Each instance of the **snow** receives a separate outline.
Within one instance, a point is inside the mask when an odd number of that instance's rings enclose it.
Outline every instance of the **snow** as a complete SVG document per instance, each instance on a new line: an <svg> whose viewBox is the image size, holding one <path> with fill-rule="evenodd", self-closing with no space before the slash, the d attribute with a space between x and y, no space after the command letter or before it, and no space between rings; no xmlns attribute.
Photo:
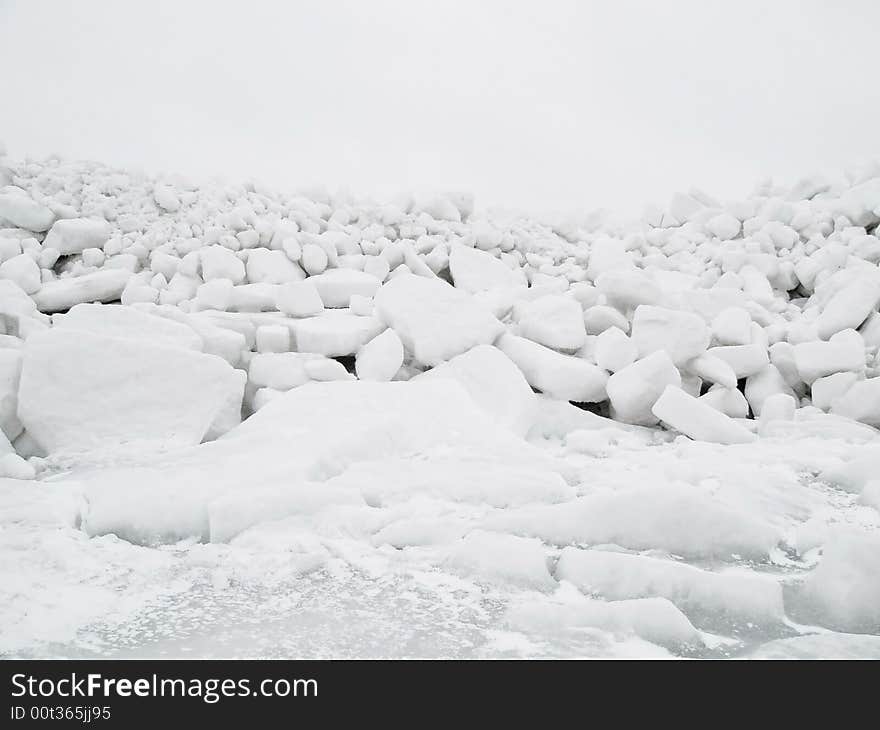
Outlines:
<svg viewBox="0 0 880 730"><path fill-rule="evenodd" d="M597 213L561 220L475 206L468 195L443 194L378 203L346 192L279 192L258 183L191 182L56 159L3 162L0 219L0 555L1 655L179 655L185 643L198 655L255 656L679 656L876 656L880 422L880 338L877 167L832 180L761 184L748 198L723 203L693 189L637 221Z"/></svg>
<svg viewBox="0 0 880 730"><path fill-rule="evenodd" d="M605 400L608 377L606 373L595 365L582 358L561 354L530 340L507 333L497 341L497 346L522 372L527 382L534 388L552 397L573 402L599 402Z"/></svg>
<svg viewBox="0 0 880 730"><path fill-rule="evenodd" d="M408 352L424 365L436 365L481 344L492 344L504 329L502 324L486 310L466 295L442 281L408 274L396 278L383 285L375 295L376 311L386 325L396 331Z"/></svg>
<svg viewBox="0 0 880 730"><path fill-rule="evenodd" d="M404 360L404 350L402 342L393 329L387 329L381 334L372 339L358 350L355 362L355 371L359 379L370 381L390 381L399 372Z"/></svg>
<svg viewBox="0 0 880 730"><path fill-rule="evenodd" d="M725 444L735 444L748 443L755 439L753 434L727 416L714 409L699 399L687 394L680 388L673 385L668 385L653 406L651 410L655 417L668 426L694 439Z"/></svg>
<svg viewBox="0 0 880 730"><path fill-rule="evenodd" d="M106 336L75 330L54 330L30 337L24 349L18 410L22 424L45 451L82 451L114 445L132 444L186 445L201 442L228 399L241 398L244 376L219 358L174 346ZM187 408L178 407L184 401Z"/></svg>

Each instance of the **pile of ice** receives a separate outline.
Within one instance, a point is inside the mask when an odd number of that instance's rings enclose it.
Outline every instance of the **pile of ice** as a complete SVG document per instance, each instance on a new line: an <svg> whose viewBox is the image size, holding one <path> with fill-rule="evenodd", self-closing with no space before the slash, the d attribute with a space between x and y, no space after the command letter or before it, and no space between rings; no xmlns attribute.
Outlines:
<svg viewBox="0 0 880 730"><path fill-rule="evenodd" d="M289 195L259 185L194 184L178 176L149 177L96 164L0 158L0 425L0 476L29 479L111 453L137 455L139 468L88 475L80 526L90 535L114 533L141 543L188 538L223 542L266 520L333 507L349 516L333 527L374 545L451 545L434 563L461 575L477 573L540 592L560 580L611 600L591 608L597 626L627 627L665 645L700 639L691 625L661 618L676 606L692 616L724 612L744 621L781 621L785 613L778 581L732 575L637 553L652 550L694 561L769 560L802 515L789 505L774 513L762 495L746 506L672 480L663 488L590 493L570 467L533 444L556 438L570 454L589 454L628 440L661 442L667 432L721 447L748 449L792 433L870 443L880 422L880 162L852 171L838 181L809 177L788 188L764 182L745 200L722 203L695 189L629 223L597 215L553 221L506 213L476 213L468 195L410 197L383 204L315 191ZM830 597L840 580L832 567L866 551L858 541L834 550L803 588L800 603L842 629L880 629L874 589L854 593L853 605L837 606ZM347 522L354 512L391 509L414 495L444 503L441 513ZM875 480L862 486L866 504L880 504ZM574 612L565 593L554 610ZM873 563L865 569L868 581L880 581ZM583 546L608 544L616 550L584 551Z"/></svg>

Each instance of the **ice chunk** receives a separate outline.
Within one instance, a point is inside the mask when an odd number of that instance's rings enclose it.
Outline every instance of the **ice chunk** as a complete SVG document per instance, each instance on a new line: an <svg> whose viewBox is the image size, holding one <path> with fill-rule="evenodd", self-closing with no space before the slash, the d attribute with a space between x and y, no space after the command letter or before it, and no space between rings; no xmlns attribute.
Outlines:
<svg viewBox="0 0 880 730"><path fill-rule="evenodd" d="M794 359L799 375L805 383L810 384L817 379L834 373L849 371L857 372L865 367L864 343L857 331L849 329L838 333L828 342L813 341L799 343L794 346Z"/></svg>
<svg viewBox="0 0 880 730"><path fill-rule="evenodd" d="M305 279L306 275L300 267L289 259L283 251L257 248L248 252L246 267L247 280L252 283L284 284L288 282L295 282Z"/></svg>
<svg viewBox="0 0 880 730"><path fill-rule="evenodd" d="M437 378L451 378L459 382L468 392L476 404L489 413L497 423L508 428L518 435L525 436L532 424L536 405L535 396L519 368L498 348L486 344L474 348L431 370L417 376L413 380Z"/></svg>
<svg viewBox="0 0 880 730"><path fill-rule="evenodd" d="M218 357L181 348L93 334L85 331L54 329L29 338L25 346L19 395L19 416L27 431L49 453L61 450L77 451L135 442L159 446L196 444L205 436L215 419L232 397L242 400L245 376Z"/></svg>
<svg viewBox="0 0 880 730"><path fill-rule="evenodd" d="M293 324L296 348L299 352L318 353L329 357L354 356L360 348L384 328L382 324L372 317L362 317L343 312L328 311L318 316L298 320Z"/></svg>
<svg viewBox="0 0 880 730"><path fill-rule="evenodd" d="M679 365L699 355L707 349L710 341L710 332L702 318L694 314L647 305L641 305L635 311L632 327L632 337L639 350L640 358L660 350L668 352L674 364Z"/></svg>
<svg viewBox="0 0 880 730"><path fill-rule="evenodd" d="M243 283L246 276L245 263L230 250L221 245L210 245L199 250L203 278L206 283L215 279L227 279L236 285Z"/></svg>
<svg viewBox="0 0 880 730"><path fill-rule="evenodd" d="M785 393L775 393L765 398L760 409L760 418L762 422L762 426L771 421L777 420L790 421L794 420L797 404L796 400L792 395Z"/></svg>
<svg viewBox="0 0 880 730"><path fill-rule="evenodd" d="M300 262L302 266L309 275L317 275L323 273L327 268L329 261L327 252L321 246L314 243L309 243L302 247L302 254Z"/></svg>
<svg viewBox="0 0 880 730"><path fill-rule="evenodd" d="M305 362L308 357L298 353L287 352L283 353L258 353L251 358L248 367L248 381L257 386L266 387L282 391L289 390L309 382L310 378L305 369Z"/></svg>
<svg viewBox="0 0 880 730"><path fill-rule="evenodd" d="M634 362L637 356L637 348L631 339L621 330L615 327L610 327L601 333L596 340L594 354L597 365L601 368L614 372L621 370Z"/></svg>
<svg viewBox="0 0 880 730"><path fill-rule="evenodd" d="M35 468L18 454L14 453L5 453L0 458L0 478L8 478L24 480L35 479L36 475Z"/></svg>
<svg viewBox="0 0 880 730"><path fill-rule="evenodd" d="M863 274L833 295L827 303L816 321L817 333L821 339L826 340L839 331L858 328L876 308L880 297L880 279L875 268L870 273Z"/></svg>
<svg viewBox="0 0 880 730"><path fill-rule="evenodd" d="M264 312L276 309L277 290L280 286L264 283L233 285L229 299L229 308L234 311L241 312Z"/></svg>
<svg viewBox="0 0 880 730"><path fill-rule="evenodd" d="M321 314L324 310L324 304L313 282L315 277L303 281L287 283L281 286L276 290L276 306L282 312L294 317L309 317Z"/></svg>
<svg viewBox="0 0 880 730"><path fill-rule="evenodd" d="M742 392L735 388L727 388L720 386L714 386L699 399L724 414L732 418L747 418L749 411L749 404Z"/></svg>
<svg viewBox="0 0 880 730"><path fill-rule="evenodd" d="M469 293L474 293L500 287L525 286L526 282L519 269L515 270L507 266L496 257L483 251L461 245L456 244L451 247L449 258L449 266L455 287Z"/></svg>
<svg viewBox="0 0 880 730"><path fill-rule="evenodd" d="M812 405L823 410L828 410L836 399L843 395L858 381L859 377L855 372L841 372L817 379L812 383L811 390Z"/></svg>
<svg viewBox="0 0 880 730"><path fill-rule="evenodd" d="M111 227L106 221L81 218L76 219L63 219L56 222L47 235L43 243L44 248L57 250L61 256L82 253L85 249L94 248L102 249L111 235Z"/></svg>
<svg viewBox="0 0 880 730"><path fill-rule="evenodd" d="M355 377L348 372L343 364L336 360L325 357L316 357L305 359L303 364L306 374L313 380L319 382L329 382L343 380L351 380Z"/></svg>
<svg viewBox="0 0 880 730"><path fill-rule="evenodd" d="M598 335L612 327L616 327L622 331L626 332L630 329L628 320L620 311L612 307L605 305L594 305L585 310L584 315L584 324L587 334L592 335Z"/></svg>
<svg viewBox="0 0 880 730"><path fill-rule="evenodd" d="M691 373L704 380L720 385L725 388L732 389L737 387L737 375L733 368L725 359L716 357L711 350L685 363L685 368Z"/></svg>
<svg viewBox="0 0 880 730"><path fill-rule="evenodd" d="M606 387L614 418L633 424L652 425L658 422L651 409L667 385L681 386L681 376L667 353L661 350L633 363L612 375L609 379Z"/></svg>
<svg viewBox="0 0 880 730"><path fill-rule="evenodd" d="M111 302L119 300L124 289L131 275L128 271L120 269L105 269L75 277L61 278L43 283L39 291L33 295L33 299L40 311L46 313L63 312L80 303L97 302Z"/></svg>
<svg viewBox="0 0 880 730"><path fill-rule="evenodd" d="M778 394L795 395L774 365L768 365L761 371L747 378L744 391L754 417L760 417L762 410L763 404L768 397Z"/></svg>
<svg viewBox="0 0 880 730"><path fill-rule="evenodd" d="M262 353L277 353L288 352L290 349L290 330L287 326L281 325L264 325L257 327L255 335L257 352Z"/></svg>
<svg viewBox="0 0 880 730"><path fill-rule="evenodd" d="M197 309L202 310L209 310L226 311L231 307L234 284L228 279L214 279L201 285L197 289L194 303Z"/></svg>
<svg viewBox="0 0 880 730"><path fill-rule="evenodd" d="M148 344L155 344L199 351L202 350L202 340L194 330L182 323L144 312L130 306L85 303L76 305L65 314L53 317L54 329L59 330L83 332L126 340L131 339Z"/></svg>
<svg viewBox="0 0 880 730"><path fill-rule="evenodd" d="M55 220L55 214L48 208L24 194L14 192L0 194L0 217L9 221L14 225L35 232L42 232L48 230Z"/></svg>
<svg viewBox="0 0 880 730"><path fill-rule="evenodd" d="M609 304L626 310L642 305L654 305L662 300L662 290L647 274L637 269L622 268L605 272L598 277L596 284L599 292L604 294Z"/></svg>
<svg viewBox="0 0 880 730"><path fill-rule="evenodd" d="M30 255L20 254L9 259L0 264L0 279L7 279L13 281L26 293L33 294L41 288L41 278L40 267Z"/></svg>
<svg viewBox="0 0 880 730"><path fill-rule="evenodd" d="M389 381L396 375L403 363L404 357L404 350L402 342L393 329L387 329L386 331L369 341L357 352L355 364L355 372L360 380Z"/></svg>
<svg viewBox="0 0 880 730"><path fill-rule="evenodd" d="M845 393L834 400L830 408L831 413L847 417L875 427L880 427L880 378L871 378L863 381L857 382L847 389Z"/></svg>
<svg viewBox="0 0 880 730"><path fill-rule="evenodd" d="M729 240L735 238L739 233L741 229L741 224L739 220L728 213L722 213L706 221L705 226L708 231L714 236L723 241Z"/></svg>
<svg viewBox="0 0 880 730"><path fill-rule="evenodd" d="M475 530L454 545L444 565L458 574L503 586L513 585L522 588L538 590L551 590L555 583L548 570L546 551L539 540L479 530Z"/></svg>
<svg viewBox="0 0 880 730"><path fill-rule="evenodd" d="M754 434L728 417L697 398L692 397L677 387L670 385L664 391L652 408L652 413L659 419L676 430L696 440L728 444L748 443L754 440Z"/></svg>
<svg viewBox="0 0 880 730"><path fill-rule="evenodd" d="M667 598L686 613L692 621L697 621L707 614L716 614L741 621L778 622L784 618L782 588L776 580L755 575L710 572L679 562L604 550L584 550L568 546L562 551L554 573L558 580L567 580L586 592L597 592L603 597L610 600L655 597Z"/></svg>
<svg viewBox="0 0 880 730"><path fill-rule="evenodd" d="M552 397L575 402L600 402L607 398L605 387L608 377L606 373L595 365L581 358L558 353L535 342L508 333L499 338L497 346L520 369L531 386Z"/></svg>
<svg viewBox="0 0 880 730"><path fill-rule="evenodd" d="M586 334L582 309L575 299L561 295L549 295L527 302L521 302L514 305L514 315L518 321L520 335L552 349L571 353L582 347L586 341Z"/></svg>
<svg viewBox="0 0 880 730"><path fill-rule="evenodd" d="M427 365L436 365L481 344L491 344L504 330L503 325L485 309L467 295L441 280L411 275L403 275L394 278L379 289L374 300L377 312L387 326L392 327L400 337L406 349L420 362Z"/></svg>
<svg viewBox="0 0 880 730"><path fill-rule="evenodd" d="M160 184L155 186L153 193L156 205L167 212L174 212L180 209L180 199L172 186Z"/></svg>
<svg viewBox="0 0 880 730"><path fill-rule="evenodd" d="M370 274L360 271L349 269L334 269L319 275L310 277L309 281L313 284L326 308L348 308L352 296L356 295L368 297L373 297L380 286L379 280Z"/></svg>
<svg viewBox="0 0 880 730"><path fill-rule="evenodd" d="M756 374L765 368L769 362L767 349L758 344L748 344L746 345L737 345L713 347L708 350L708 354L725 362L733 372L737 380Z"/></svg>

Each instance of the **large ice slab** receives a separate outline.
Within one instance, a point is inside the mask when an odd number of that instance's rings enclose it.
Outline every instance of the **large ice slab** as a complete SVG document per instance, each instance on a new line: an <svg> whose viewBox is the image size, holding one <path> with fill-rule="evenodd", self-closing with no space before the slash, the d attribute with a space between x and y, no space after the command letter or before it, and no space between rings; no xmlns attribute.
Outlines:
<svg viewBox="0 0 880 730"><path fill-rule="evenodd" d="M19 395L18 414L27 431L47 452L98 449L125 444L158 447L198 444L205 436L215 420L231 400L242 398L245 376L220 358L182 348L98 335L83 331L58 329L31 337L25 346Z"/></svg>
<svg viewBox="0 0 880 730"><path fill-rule="evenodd" d="M441 280L411 275L403 275L394 278L379 289L375 297L376 310L383 321L397 332L407 349L418 361L427 365L436 365L481 344L491 344L504 330L503 325L487 310L467 295Z"/></svg>

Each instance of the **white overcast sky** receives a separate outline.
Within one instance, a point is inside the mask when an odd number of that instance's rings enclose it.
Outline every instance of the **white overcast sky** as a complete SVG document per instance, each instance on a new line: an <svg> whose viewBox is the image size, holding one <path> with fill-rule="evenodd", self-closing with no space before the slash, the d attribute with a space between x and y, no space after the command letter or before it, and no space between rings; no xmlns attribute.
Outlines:
<svg viewBox="0 0 880 730"><path fill-rule="evenodd" d="M786 182L813 171L837 171L880 154L880 3L875 0L666 1L508 0L318 0L262 1L0 0L0 137L13 157L53 153L200 177L218 174L235 181L254 177L286 189L319 184L382 196L401 190L471 189L481 205L521 206L532 210L609 208L637 213L645 202L665 203L671 193L695 185L724 198L747 194L762 175Z"/></svg>

